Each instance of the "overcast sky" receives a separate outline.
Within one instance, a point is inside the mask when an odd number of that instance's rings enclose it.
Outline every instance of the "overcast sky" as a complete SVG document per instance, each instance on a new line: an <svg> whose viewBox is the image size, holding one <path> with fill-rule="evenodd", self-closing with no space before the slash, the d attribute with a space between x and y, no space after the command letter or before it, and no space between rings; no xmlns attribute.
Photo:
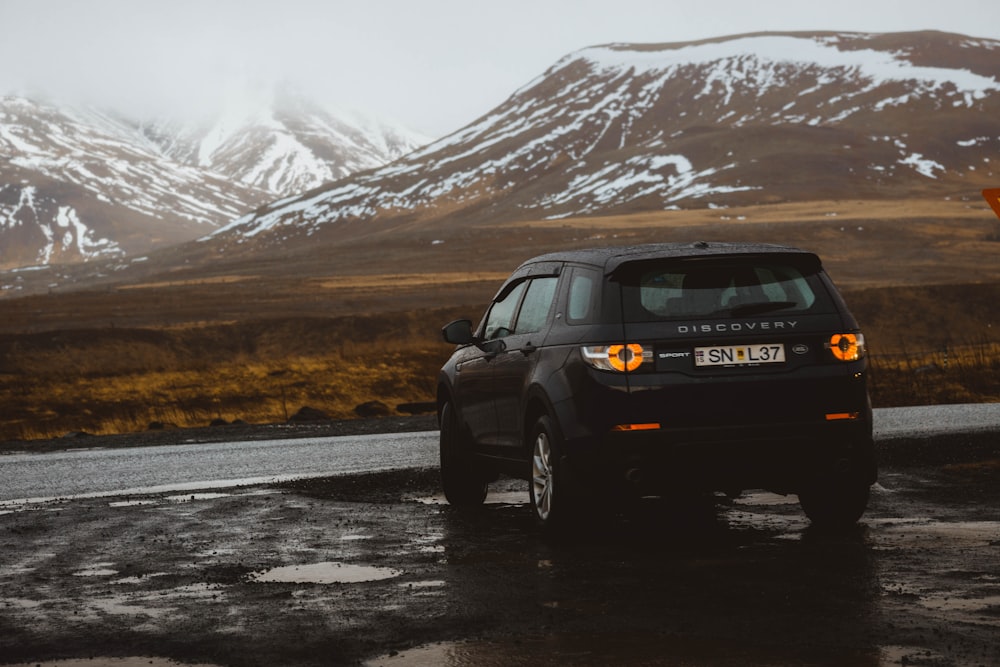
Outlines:
<svg viewBox="0 0 1000 667"><path fill-rule="evenodd" d="M589 46L614 42L678 42L757 31L832 30L881 32L935 29L1000 40L1000 7L995 0L839 0L821 3L795 0L497 0L109 0L0 0L0 93L40 91L140 113L155 111L201 113L248 88L284 80L321 101L372 112L434 137L457 130L488 111L568 53Z"/></svg>

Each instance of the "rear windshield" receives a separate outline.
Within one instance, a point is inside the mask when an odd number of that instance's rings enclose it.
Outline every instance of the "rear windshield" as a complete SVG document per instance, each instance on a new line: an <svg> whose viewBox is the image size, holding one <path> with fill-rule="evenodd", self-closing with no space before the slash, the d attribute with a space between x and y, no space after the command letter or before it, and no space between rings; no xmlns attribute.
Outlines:
<svg viewBox="0 0 1000 667"><path fill-rule="evenodd" d="M814 312L829 312L834 308L815 270L810 267L768 260L764 261L716 262L643 262L617 272L610 286L620 285L625 322L637 322L680 319L703 319Z"/></svg>

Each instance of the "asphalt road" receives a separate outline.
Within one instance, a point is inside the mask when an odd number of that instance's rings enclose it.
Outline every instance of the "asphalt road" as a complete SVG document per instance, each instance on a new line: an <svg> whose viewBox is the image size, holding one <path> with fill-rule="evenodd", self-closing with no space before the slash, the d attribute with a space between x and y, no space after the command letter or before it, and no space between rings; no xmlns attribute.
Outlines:
<svg viewBox="0 0 1000 667"><path fill-rule="evenodd" d="M193 444L115 449L79 449L40 454L12 454L0 456L0 507L61 498L97 497L175 491L193 491L278 482L293 479L433 466L437 463L437 432L426 432ZM1000 403L879 409L875 411L875 435L881 443L932 436L986 433L1000 430Z"/></svg>
<svg viewBox="0 0 1000 667"><path fill-rule="evenodd" d="M874 428L876 439L904 437L915 437L961 433L972 433L996 430L1000 425L1000 403L943 405L878 409L874 411Z"/></svg>
<svg viewBox="0 0 1000 667"><path fill-rule="evenodd" d="M0 506L65 498L94 497L223 488L284 481L292 479L428 466L436 464L438 432L411 433L193 444L115 449L80 449L38 454L12 454L0 457Z"/></svg>

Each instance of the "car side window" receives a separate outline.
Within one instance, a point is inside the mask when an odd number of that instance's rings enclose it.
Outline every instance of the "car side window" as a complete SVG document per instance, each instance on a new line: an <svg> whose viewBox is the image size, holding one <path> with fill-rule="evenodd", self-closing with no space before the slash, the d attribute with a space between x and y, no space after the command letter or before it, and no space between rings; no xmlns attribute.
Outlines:
<svg viewBox="0 0 1000 667"><path fill-rule="evenodd" d="M541 330L547 319L555 295L558 278L554 277L536 278L531 281L519 313L515 327L514 332L518 334L532 333Z"/></svg>
<svg viewBox="0 0 1000 667"><path fill-rule="evenodd" d="M522 281L502 295L491 306L486 319L483 336L487 340L509 336L513 331L513 322L517 307L528 281Z"/></svg>

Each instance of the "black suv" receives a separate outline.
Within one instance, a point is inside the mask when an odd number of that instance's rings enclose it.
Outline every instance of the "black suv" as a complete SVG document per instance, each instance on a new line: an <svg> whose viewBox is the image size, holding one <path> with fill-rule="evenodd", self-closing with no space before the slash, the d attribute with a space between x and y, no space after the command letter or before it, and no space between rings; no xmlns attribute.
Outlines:
<svg viewBox="0 0 1000 667"><path fill-rule="evenodd" d="M851 525L864 513L876 470L863 334L815 254L793 248L762 244L701 242L569 251L544 255L525 262L504 282L475 331L470 320L454 321L443 328L444 340L459 346L440 372L437 393L442 484L448 502L457 506L483 503L488 485L500 472L529 479L530 498L541 523L560 526L594 500L694 492L724 492L733 496L750 487L796 495L813 524Z"/></svg>

